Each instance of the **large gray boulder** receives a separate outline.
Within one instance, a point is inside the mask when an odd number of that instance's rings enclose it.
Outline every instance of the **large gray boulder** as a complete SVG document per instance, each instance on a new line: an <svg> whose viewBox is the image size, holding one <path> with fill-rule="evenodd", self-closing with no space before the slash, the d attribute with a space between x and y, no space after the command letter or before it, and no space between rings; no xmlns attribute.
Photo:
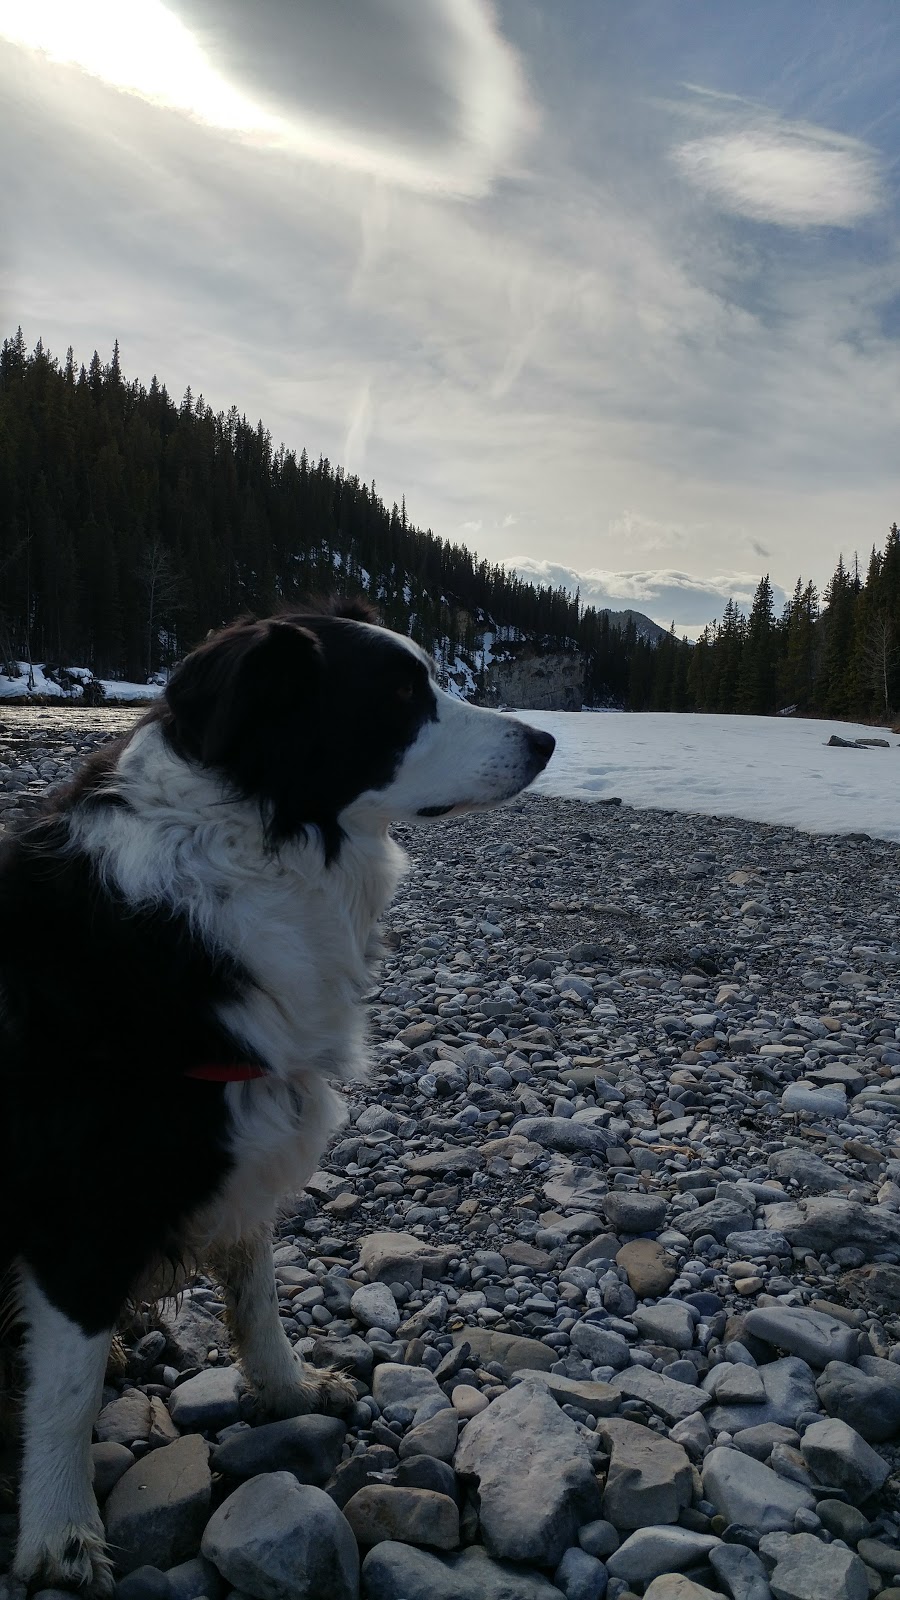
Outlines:
<svg viewBox="0 0 900 1600"><path fill-rule="evenodd" d="M850 1426L837 1418L828 1418L807 1428L803 1435L801 1448L804 1458L821 1483L843 1490L854 1504L861 1504L881 1488L889 1474L889 1464Z"/></svg>
<svg viewBox="0 0 900 1600"><path fill-rule="evenodd" d="M197 1554L210 1503L211 1485L207 1444L197 1435L188 1435L145 1456L127 1470L110 1491L104 1513L108 1542L115 1552L117 1567L125 1574L145 1565L165 1569Z"/></svg>
<svg viewBox="0 0 900 1600"><path fill-rule="evenodd" d="M857 1332L845 1323L826 1313L799 1306L768 1306L751 1309L745 1316L744 1325L746 1332L772 1346L799 1357L814 1367L824 1368L831 1360L853 1362L857 1354L859 1341Z"/></svg>
<svg viewBox="0 0 900 1600"><path fill-rule="evenodd" d="M769 1581L775 1600L868 1600L869 1588L865 1568L861 1559L846 1547L838 1543L825 1544L809 1533L796 1534L774 1533L760 1540L760 1553L764 1561L773 1565Z"/></svg>
<svg viewBox="0 0 900 1600"><path fill-rule="evenodd" d="M585 1442L572 1421L561 1410L543 1386L525 1381L501 1396L467 1424L455 1457L456 1472L475 1481L479 1495L481 1531L489 1555L555 1567L567 1547L575 1543L579 1525L600 1515L600 1496Z"/></svg>
<svg viewBox="0 0 900 1600"><path fill-rule="evenodd" d="M299 1484L291 1473L278 1472L260 1475L240 1485L212 1516L203 1534L202 1553L234 1588L258 1600L347 1600L358 1600L359 1559L356 1542L346 1520L331 1498L317 1487Z"/></svg>

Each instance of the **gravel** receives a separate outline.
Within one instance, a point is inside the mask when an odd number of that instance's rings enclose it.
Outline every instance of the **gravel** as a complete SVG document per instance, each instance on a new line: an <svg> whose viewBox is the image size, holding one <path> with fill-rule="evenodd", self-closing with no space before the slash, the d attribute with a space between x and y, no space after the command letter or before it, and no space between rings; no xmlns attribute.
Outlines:
<svg viewBox="0 0 900 1600"><path fill-rule="evenodd" d="M898 846L859 835L812 836L757 824L526 796L504 811L399 834L413 870L385 920L385 956L369 997L372 1077L346 1089L348 1121L280 1225L274 1261L284 1329L307 1360L340 1360L356 1378L357 1403L344 1418L248 1427L215 1285L201 1277L179 1303L145 1311L124 1377L107 1386L94 1449L110 1534L128 1547L120 1569L169 1568L173 1584L200 1560L246 1594L313 1593L492 1597L622 1595L632 1582L661 1600L717 1593L739 1600L803 1600L811 1584L838 1600L890 1588L900 1531L900 944L897 928ZM0 826L20 819L129 713L22 709L0 721ZM191 1454L191 1479L165 1473L176 1452L210 1446L213 1474ZM690 1552L684 1572L659 1552Z"/></svg>

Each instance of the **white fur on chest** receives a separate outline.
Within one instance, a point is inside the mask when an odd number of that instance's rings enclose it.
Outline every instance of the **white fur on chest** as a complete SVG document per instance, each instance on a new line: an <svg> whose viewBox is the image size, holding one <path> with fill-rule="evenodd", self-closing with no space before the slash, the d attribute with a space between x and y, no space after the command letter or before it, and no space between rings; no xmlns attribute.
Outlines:
<svg viewBox="0 0 900 1600"><path fill-rule="evenodd" d="M133 903L169 904L189 919L193 930L207 945L234 958L251 979L246 993L220 1009L221 1021L270 1071L266 1078L227 1086L234 1167L223 1192L190 1229L194 1246L235 1238L271 1214L273 1201L306 1182L327 1141L346 1118L344 1103L328 1082L364 1074L364 1018L360 1000L369 983L375 924L398 886L407 858L383 828L351 828L336 860L326 866L321 842L313 836L274 855L265 851L259 811L252 803L229 799L217 778L185 763L168 751L159 729L150 724L125 750L109 784L128 800L130 809L87 808L75 814L72 836L92 855L99 873Z"/></svg>

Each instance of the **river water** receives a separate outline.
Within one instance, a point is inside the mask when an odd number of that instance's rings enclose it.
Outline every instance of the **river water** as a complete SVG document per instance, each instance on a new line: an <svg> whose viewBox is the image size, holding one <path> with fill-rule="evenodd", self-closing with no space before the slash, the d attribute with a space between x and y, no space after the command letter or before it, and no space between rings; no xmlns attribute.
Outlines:
<svg viewBox="0 0 900 1600"><path fill-rule="evenodd" d="M22 705L4 707L0 702L0 762L22 759L36 745L52 751L63 749L87 735L102 733L120 734L128 731L147 707L120 707L76 708L70 704L38 706Z"/></svg>

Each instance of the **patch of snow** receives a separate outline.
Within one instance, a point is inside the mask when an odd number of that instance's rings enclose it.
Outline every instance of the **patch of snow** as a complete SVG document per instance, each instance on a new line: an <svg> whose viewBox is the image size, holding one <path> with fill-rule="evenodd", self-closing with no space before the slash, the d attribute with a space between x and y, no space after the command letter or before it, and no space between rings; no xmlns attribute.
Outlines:
<svg viewBox="0 0 900 1600"><path fill-rule="evenodd" d="M628 713L586 716L578 713L521 711L520 719L555 735L558 745L550 765L532 787L539 793L590 800L617 795L629 806L743 818L818 833L861 832L900 843L900 739L889 730L835 721L685 713ZM843 749L826 744L833 732L846 739L885 737L891 748Z"/></svg>

